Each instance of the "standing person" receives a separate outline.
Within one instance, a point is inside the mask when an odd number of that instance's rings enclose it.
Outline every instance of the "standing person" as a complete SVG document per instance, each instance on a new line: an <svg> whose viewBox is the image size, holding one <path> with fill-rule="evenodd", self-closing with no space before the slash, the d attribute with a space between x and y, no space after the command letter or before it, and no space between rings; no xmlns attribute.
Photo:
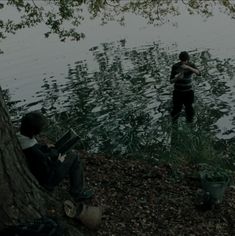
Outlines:
<svg viewBox="0 0 235 236"><path fill-rule="evenodd" d="M85 191L84 188L84 180L83 169L81 161L78 156L78 154L72 153L66 155L62 155L51 145L41 144L37 142L35 136L41 133L46 124L46 120L44 116L37 112L30 112L23 116L21 122L20 131L17 135L22 149L25 155L30 170L42 186L49 190L53 190L53 188L57 185L68 175L70 179L70 193L75 200L80 200L87 199L93 196L93 192L89 190Z"/></svg>
<svg viewBox="0 0 235 236"><path fill-rule="evenodd" d="M180 61L172 66L170 81L172 83L174 83L173 100L173 107L171 113L172 120L173 122L177 121L183 106L185 107L186 119L189 123L193 121L194 113L193 105L194 99L194 92L192 88L192 76L193 74L200 75L200 71L197 69L195 65L190 62L189 61L190 58L188 52L184 51L179 54L179 59Z"/></svg>

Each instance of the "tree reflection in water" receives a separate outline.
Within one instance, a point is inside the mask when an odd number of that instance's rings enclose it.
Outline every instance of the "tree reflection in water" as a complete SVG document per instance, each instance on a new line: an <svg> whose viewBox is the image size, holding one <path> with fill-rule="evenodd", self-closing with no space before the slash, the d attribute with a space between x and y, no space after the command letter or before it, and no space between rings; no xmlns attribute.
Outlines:
<svg viewBox="0 0 235 236"><path fill-rule="evenodd" d="M93 56L93 62L80 61L68 66L68 73L63 84L57 84L57 80L50 78L45 78L41 91L36 92L39 101L16 107L20 101L10 101L10 95L6 90L6 97L12 115L16 118L29 108L39 104L44 112L53 119L51 128L60 127L55 136L61 135L67 127L73 126L80 134L85 148L94 152L116 153L153 156L165 149L169 142L171 134L171 124L169 114L171 103L172 86L169 82L170 67L177 59L177 55L168 53L157 44L149 45L139 48L130 49L125 47L125 40L118 43L105 44L90 49ZM203 130L214 134L219 133L222 138L233 138L235 121L233 116L235 108L234 99L234 86L233 81L235 68L233 59L220 60L212 57L209 51L197 52L191 52L192 60L202 70L202 77L195 77L194 84L196 99L195 105L197 114L194 128ZM228 121L225 125L226 131L217 125L223 119ZM184 123L183 114L180 122Z"/></svg>
<svg viewBox="0 0 235 236"><path fill-rule="evenodd" d="M45 79L43 88L37 95L39 99L43 98L42 107L47 114L55 118L58 126L63 127L58 134L68 127L73 126L80 135L86 148L94 152L151 155L158 152L168 145L171 127L169 112L171 101L172 86L169 82L170 66L176 61L178 55L170 54L157 44L149 45L139 48L129 49L125 47L125 40L118 43L105 44L90 49L93 59L92 63L80 61L68 66L68 73L65 84L58 84L54 81ZM216 127L216 122L224 117L232 117L227 127L229 135L234 138L233 128L235 123L232 115L234 111L234 88L232 83L234 69L234 62L230 59L221 60L211 57L210 51L199 52L191 52L192 60L202 70L202 77L195 77L194 84L196 96L196 104L197 118L195 124L195 129L199 128L212 133L221 133L220 127ZM180 122L184 123L183 115Z"/></svg>

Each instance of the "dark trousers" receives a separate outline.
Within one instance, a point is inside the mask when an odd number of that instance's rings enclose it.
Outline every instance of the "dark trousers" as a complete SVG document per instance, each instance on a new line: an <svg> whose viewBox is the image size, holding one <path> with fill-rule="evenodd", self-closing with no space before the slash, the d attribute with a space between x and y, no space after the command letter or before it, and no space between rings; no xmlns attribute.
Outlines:
<svg viewBox="0 0 235 236"><path fill-rule="evenodd" d="M64 162L61 163L55 167L54 168L51 175L48 180L48 185L52 188L56 186L67 176L69 177L70 181L70 191L71 195L75 196L75 197L81 193L84 187L84 181L83 164L80 159L78 155L73 153L66 156Z"/></svg>
<svg viewBox="0 0 235 236"><path fill-rule="evenodd" d="M192 122L194 114L193 104L194 100L194 94L193 90L183 92L175 90L173 92L173 107L171 112L172 120L175 121L177 120L179 116L183 106L183 104L185 108L186 118L188 122Z"/></svg>

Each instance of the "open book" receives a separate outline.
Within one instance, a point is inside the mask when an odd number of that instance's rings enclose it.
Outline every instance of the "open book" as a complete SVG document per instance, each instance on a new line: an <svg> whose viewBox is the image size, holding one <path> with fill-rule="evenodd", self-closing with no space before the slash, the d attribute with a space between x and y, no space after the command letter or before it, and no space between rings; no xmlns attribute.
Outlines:
<svg viewBox="0 0 235 236"><path fill-rule="evenodd" d="M78 142L79 138L77 134L73 129L69 129L60 139L56 141L55 146L55 147L59 153L63 154L70 150L74 145Z"/></svg>

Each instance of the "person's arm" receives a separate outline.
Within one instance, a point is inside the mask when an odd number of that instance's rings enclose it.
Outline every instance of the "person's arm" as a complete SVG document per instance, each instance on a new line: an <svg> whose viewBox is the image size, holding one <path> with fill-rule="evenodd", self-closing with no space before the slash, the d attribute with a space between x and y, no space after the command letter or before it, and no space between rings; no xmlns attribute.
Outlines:
<svg viewBox="0 0 235 236"><path fill-rule="evenodd" d="M183 79L184 77L184 70L179 68L178 66L174 65L173 65L170 78L170 83L175 83L175 82Z"/></svg>
<svg viewBox="0 0 235 236"><path fill-rule="evenodd" d="M63 163L66 157L66 154L63 154L59 153L57 149L56 149L54 144L39 144L39 142L36 146L38 149L38 151L41 151L44 156L46 155L48 159L50 159L52 162L52 164L56 164L58 161L62 163L62 161Z"/></svg>
<svg viewBox="0 0 235 236"><path fill-rule="evenodd" d="M40 149L37 145L35 145L31 147L23 150L30 168L33 173L43 172L44 175L47 176L50 174L51 168L51 161L48 155L42 151Z"/></svg>
<svg viewBox="0 0 235 236"><path fill-rule="evenodd" d="M184 63L181 67L181 68L186 69L191 71L197 75L200 76L201 74L199 70L194 66L192 64L192 66L185 64Z"/></svg>
<svg viewBox="0 0 235 236"><path fill-rule="evenodd" d="M39 144L37 144L33 146L24 150L23 150L25 155L32 165L37 166L35 165L40 165L37 167L44 169L42 170L46 172L44 173L48 173L53 165L54 166L61 164L61 160L58 159L59 155L55 150L53 150L50 152L44 152L41 145Z"/></svg>
<svg viewBox="0 0 235 236"><path fill-rule="evenodd" d="M174 65L173 64L171 71L170 79L170 83L174 83L177 79L175 77L177 73Z"/></svg>
<svg viewBox="0 0 235 236"><path fill-rule="evenodd" d="M44 153L50 153L51 149L47 144L43 144L39 143L37 145L38 150L39 149Z"/></svg>

